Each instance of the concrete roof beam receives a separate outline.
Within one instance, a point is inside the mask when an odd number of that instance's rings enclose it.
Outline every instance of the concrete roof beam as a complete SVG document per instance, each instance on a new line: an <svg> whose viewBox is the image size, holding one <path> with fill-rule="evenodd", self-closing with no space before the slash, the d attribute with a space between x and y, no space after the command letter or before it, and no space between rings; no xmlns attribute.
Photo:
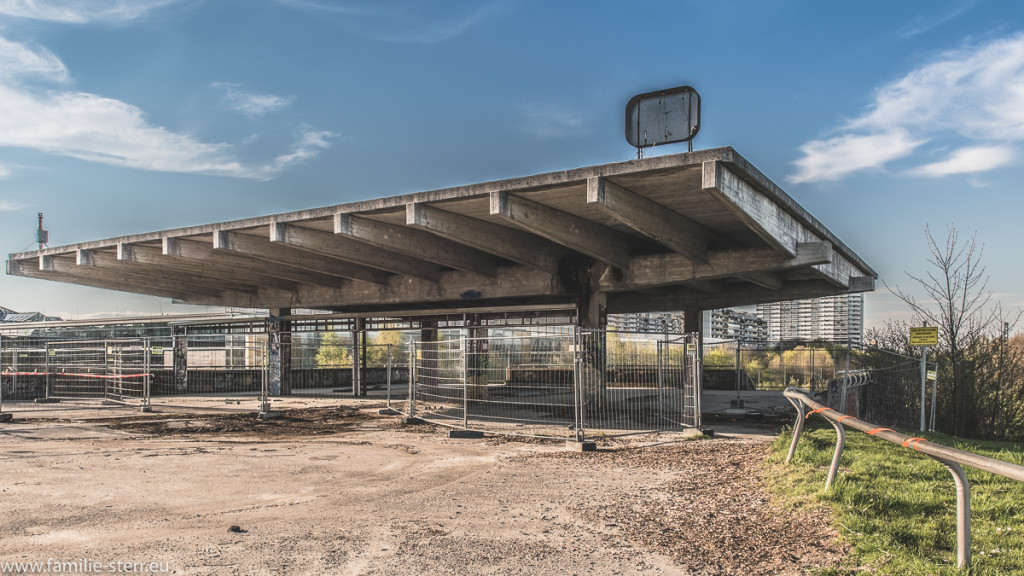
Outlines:
<svg viewBox="0 0 1024 576"><path fill-rule="evenodd" d="M588 178L587 197L588 204L599 208L612 217L660 243L671 250L697 261L707 262L707 243L712 234L707 228L688 218L675 212L664 206L601 177Z"/></svg>
<svg viewBox="0 0 1024 576"><path fill-rule="evenodd" d="M629 268L631 260L629 246L632 240L628 235L594 222L509 193L500 191L490 193L490 214L504 219L527 231L613 266L622 269Z"/></svg>
<svg viewBox="0 0 1024 576"><path fill-rule="evenodd" d="M422 229L431 233L461 244L475 247L485 252L516 263L550 273L557 272L559 259L569 252L558 245L521 230L498 225L424 204L417 203L406 204L406 225Z"/></svg>
<svg viewBox="0 0 1024 576"><path fill-rule="evenodd" d="M345 235L378 247L444 266L493 278L497 276L497 262L491 255L424 231L343 213L334 214L334 233Z"/></svg>
<svg viewBox="0 0 1024 576"><path fill-rule="evenodd" d="M335 234L284 223L273 223L270 228L270 240L300 249L406 276L423 279L433 282L440 281L440 266L408 256L379 248L344 235Z"/></svg>
<svg viewBox="0 0 1024 576"><path fill-rule="evenodd" d="M213 233L213 249L245 256L253 259L290 267L296 267L312 272L346 279L359 280L381 285L387 285L392 274L385 271L327 257L322 254L315 254L283 244L272 242L267 238L225 230L220 230Z"/></svg>

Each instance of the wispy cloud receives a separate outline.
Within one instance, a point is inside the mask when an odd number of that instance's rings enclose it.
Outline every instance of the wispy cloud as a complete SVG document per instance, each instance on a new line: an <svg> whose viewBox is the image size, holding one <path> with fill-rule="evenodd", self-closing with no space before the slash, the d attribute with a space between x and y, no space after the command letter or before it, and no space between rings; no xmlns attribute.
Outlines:
<svg viewBox="0 0 1024 576"><path fill-rule="evenodd" d="M25 86L22 81L27 77L41 77L52 80L66 81L69 73L60 59L45 49L29 47L0 37L0 146L31 149L92 162L155 171L210 174L244 178L269 179L294 164L308 160L329 146L330 133L305 130L290 150L266 164L256 165L240 162L234 145L206 142L192 135L173 131L150 123L141 109L128 103L94 94L62 90L39 91ZM238 91L232 101L240 110L255 116L287 105L287 99Z"/></svg>
<svg viewBox="0 0 1024 576"><path fill-rule="evenodd" d="M1005 165L1013 159L1006 152L1008 143L1024 140L1024 33L945 53L876 91L874 102L864 114L851 120L837 130L839 134L831 138L811 141L801 147L803 157L795 162L797 170L790 178L795 183L838 179L860 170L883 167L891 161L909 156L931 140L939 138L958 137L971 143L962 147L965 151L944 162L910 169L909 174L931 176L988 170ZM983 158L985 151L998 153L996 158ZM868 146L879 146L877 151L864 151ZM851 148L861 153L847 156Z"/></svg>
<svg viewBox="0 0 1024 576"><path fill-rule="evenodd" d="M457 37L484 21L499 10L501 3L491 2L482 4L470 3L445 3L378 0L372 4L372 8L322 0L276 0L281 4L298 9L334 14L350 25L352 32L383 42L414 44L425 44L441 42Z"/></svg>
<svg viewBox="0 0 1024 576"><path fill-rule="evenodd" d="M543 138L558 138L576 135L590 131L585 119L576 109L552 104L527 104L520 107L523 120L522 128L535 136Z"/></svg>
<svg viewBox="0 0 1024 576"><path fill-rule="evenodd" d="M25 204L13 201L0 199L0 212L9 212L18 211L26 207Z"/></svg>
<svg viewBox="0 0 1024 576"><path fill-rule="evenodd" d="M230 109L245 115L256 117L281 110L289 106L294 100L293 96L286 97L270 94L256 94L241 89L240 85L231 83L219 82L212 85L223 91L225 102Z"/></svg>
<svg viewBox="0 0 1024 576"><path fill-rule="evenodd" d="M301 133L289 152L282 154L275 158L273 162L265 167L268 177L277 173L292 165L310 160L316 157L321 151L330 147L330 139L337 136L331 132L308 129Z"/></svg>
<svg viewBox="0 0 1024 576"><path fill-rule="evenodd" d="M9 79L22 76L36 76L62 82L68 80L68 70L56 55L44 48L39 47L35 48L0 37L0 77L5 77Z"/></svg>
<svg viewBox="0 0 1024 576"><path fill-rule="evenodd" d="M173 3L178 0L0 0L0 15L20 18L77 24L98 22L121 23L137 19L156 9Z"/></svg>
<svg viewBox="0 0 1024 576"><path fill-rule="evenodd" d="M995 145L991 146L979 146L962 148L955 151L945 160L925 165L913 170L913 174L932 177L938 177L956 174L967 174L987 171L1009 165L1015 160L1015 154L1013 149L1007 146Z"/></svg>
<svg viewBox="0 0 1024 576"><path fill-rule="evenodd" d="M872 168L878 168L890 161L910 155L923 141L913 139L907 130L898 128L889 131L863 135L846 135L826 140L816 140L803 145L800 149L804 156L795 162L798 170L790 179L793 183L838 180L855 171Z"/></svg>
<svg viewBox="0 0 1024 576"><path fill-rule="evenodd" d="M976 0L954 0L944 12L940 6L929 4L924 8L926 13L911 20L902 31L903 38L911 38L926 33L935 28L958 17L972 8L976 4Z"/></svg>
<svg viewBox="0 0 1024 576"><path fill-rule="evenodd" d="M188 134L177 133L149 123L139 108L120 101L86 93L54 92L39 96L0 85L0 146L27 148L104 164L156 171L211 174L247 178L270 178L294 163L308 159L327 146L328 132L311 139L308 132L302 135L294 150L277 158L271 164L252 166L239 162L230 144L204 142Z"/></svg>

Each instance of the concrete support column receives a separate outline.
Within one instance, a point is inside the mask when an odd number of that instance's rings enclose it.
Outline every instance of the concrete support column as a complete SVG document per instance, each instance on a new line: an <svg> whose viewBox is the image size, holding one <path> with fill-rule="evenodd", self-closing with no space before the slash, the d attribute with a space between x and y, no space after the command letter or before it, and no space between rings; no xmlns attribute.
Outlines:
<svg viewBox="0 0 1024 576"><path fill-rule="evenodd" d="M580 382L581 406L585 425L587 421L593 422L599 415L604 403L604 395L606 388L607 344L607 295L597 289L602 275L610 272L610 267L603 264L593 264L580 270L580 283L581 289L577 322L581 331L580 372L577 376Z"/></svg>
<svg viewBox="0 0 1024 576"><path fill-rule="evenodd" d="M187 393L188 389L187 383L188 353L187 337L185 327L183 326L172 326L172 359L174 386L175 393Z"/></svg>
<svg viewBox="0 0 1024 576"><path fill-rule="evenodd" d="M423 379L434 379L437 375L437 343L438 338L437 321L433 320L421 320L420 348L417 353L420 370L419 376Z"/></svg>
<svg viewBox="0 0 1024 576"><path fill-rule="evenodd" d="M291 341L290 322L281 319L282 316L290 315L291 310L286 308L271 309L267 323L268 343L268 379L270 396L284 396L291 395Z"/></svg>
<svg viewBox="0 0 1024 576"><path fill-rule="evenodd" d="M486 400L488 396L486 368L491 368L484 365L483 359L487 353L487 344L486 339L488 332L487 327L481 327L480 316L477 314L466 316L466 331L467 337L465 353L466 357L465 370L466 374L467 396L469 400Z"/></svg>
<svg viewBox="0 0 1024 576"><path fill-rule="evenodd" d="M692 333L696 333L698 337L697 348L698 346L698 358L703 359L704 328L703 313L701 309L692 308L683 311L684 317L684 332L688 334Z"/></svg>

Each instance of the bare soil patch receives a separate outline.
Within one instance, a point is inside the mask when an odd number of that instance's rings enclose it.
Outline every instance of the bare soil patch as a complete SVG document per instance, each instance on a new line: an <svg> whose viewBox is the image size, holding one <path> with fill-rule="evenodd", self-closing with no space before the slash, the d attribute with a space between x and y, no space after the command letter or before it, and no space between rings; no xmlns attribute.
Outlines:
<svg viewBox="0 0 1024 576"><path fill-rule="evenodd" d="M429 426L402 427L397 419L350 407L290 411L278 420L257 420L253 414L181 415L158 414L81 422L36 421L0 427L0 462L9 472L0 495L0 561L90 560L103 563L119 560L163 563L175 574L387 574L657 575L678 574L803 574L808 567L833 565L843 554L823 513L793 513L774 506L764 491L761 476L769 441L714 439L653 445L649 438L604 442L599 453L571 453L559 444L494 440L453 440Z"/></svg>
<svg viewBox="0 0 1024 576"><path fill-rule="evenodd" d="M292 436L335 434L350 430L354 427L374 421L392 421L367 411L343 406L336 408L309 408L289 410L267 419L259 419L255 412L247 412L224 414L179 414L161 415L138 418L113 418L92 421L110 429L156 436L180 436L184 434L218 435L229 434L252 434L276 438Z"/></svg>

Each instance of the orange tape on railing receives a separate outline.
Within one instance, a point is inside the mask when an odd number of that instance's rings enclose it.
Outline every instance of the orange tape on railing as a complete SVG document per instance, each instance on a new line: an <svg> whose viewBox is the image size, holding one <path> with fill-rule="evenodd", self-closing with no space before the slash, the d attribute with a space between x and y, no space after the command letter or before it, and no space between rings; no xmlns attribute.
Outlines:
<svg viewBox="0 0 1024 576"><path fill-rule="evenodd" d="M829 409L826 407L822 407L809 412L805 417L805 419L810 417L811 415L822 412L823 411Z"/></svg>
<svg viewBox="0 0 1024 576"><path fill-rule="evenodd" d="M841 423L843 420L844 419L849 418L853 418L853 416L844 414L837 419L837 422Z"/></svg>
<svg viewBox="0 0 1024 576"><path fill-rule="evenodd" d="M889 428L875 428L867 432L868 434L873 436L879 432L884 431L888 431L895 432L895 431Z"/></svg>
<svg viewBox="0 0 1024 576"><path fill-rule="evenodd" d="M915 451L919 451L919 446L918 448L919 443L923 441L928 441L924 438L915 437L913 438L909 438L900 444L904 447L912 447Z"/></svg>

